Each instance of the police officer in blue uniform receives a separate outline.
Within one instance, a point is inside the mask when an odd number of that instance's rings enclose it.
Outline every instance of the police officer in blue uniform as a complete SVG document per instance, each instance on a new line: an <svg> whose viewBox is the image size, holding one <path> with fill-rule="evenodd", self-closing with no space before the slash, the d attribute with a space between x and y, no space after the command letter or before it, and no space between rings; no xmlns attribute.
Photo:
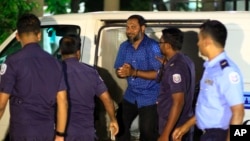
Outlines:
<svg viewBox="0 0 250 141"><path fill-rule="evenodd" d="M229 141L229 125L235 125L242 124L244 115L243 83L241 73L239 69L235 63L228 57L224 49L225 44L227 36L227 31L225 26L220 22L216 20L209 20L202 24L200 28L199 39L198 44L200 53L205 56L209 59L204 63L205 69L202 78L200 82L200 90L196 107L195 116L185 123L182 127L175 130L173 134L173 139L180 139L185 132L193 125L196 123L198 127L204 132L200 139L202 141Z"/></svg>
<svg viewBox="0 0 250 141"><path fill-rule="evenodd" d="M20 41L22 48L20 51L8 57L5 63L1 65L0 100L0 119L2 116L5 108L8 100L9 100L10 110L10 141L51 141L53 140L58 141L64 141L65 130L67 119L67 95L63 72L60 62L43 50L38 43L41 39L40 22L36 16L32 14L25 14L17 21L17 32L16 36L18 41ZM55 126L55 117L57 117ZM57 106L57 112L55 111Z"/></svg>
<svg viewBox="0 0 250 141"><path fill-rule="evenodd" d="M162 35L159 42L162 53L167 61L164 67L159 74L163 75L158 77L161 79L160 92L157 100L158 104L157 106L159 118L159 132L160 136L158 141L166 141L171 140L171 133L175 127L179 126L186 122L187 120L193 116L193 112L192 103L195 87L195 67L193 61L187 56L180 52L182 47L183 39L183 32L177 28L169 28L162 30ZM183 141L192 141L192 131L183 137Z"/></svg>
<svg viewBox="0 0 250 141"><path fill-rule="evenodd" d="M65 72L65 76L68 88L69 110L69 114L67 127L66 132L67 133L66 137L66 141L95 141L94 115L95 101L95 96L99 98L103 103L106 110L110 118L110 124L109 128L113 136L117 134L119 130L118 124L115 116L115 112L114 103L109 94L106 86L101 78L97 72L94 68L87 65L79 62L80 54L80 37L76 35L64 36L60 41L60 51L62 55L64 72Z"/></svg>

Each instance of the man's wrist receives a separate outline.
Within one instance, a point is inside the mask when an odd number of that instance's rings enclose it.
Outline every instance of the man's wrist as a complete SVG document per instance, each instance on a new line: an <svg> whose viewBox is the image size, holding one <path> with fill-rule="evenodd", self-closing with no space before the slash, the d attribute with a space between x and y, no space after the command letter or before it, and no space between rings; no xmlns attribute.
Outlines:
<svg viewBox="0 0 250 141"><path fill-rule="evenodd" d="M67 134L64 132L63 132L55 131L55 134L58 136L63 137Z"/></svg>
<svg viewBox="0 0 250 141"><path fill-rule="evenodd" d="M131 76L134 78L136 78L137 77L138 69L134 69L136 70L133 70L133 72Z"/></svg>

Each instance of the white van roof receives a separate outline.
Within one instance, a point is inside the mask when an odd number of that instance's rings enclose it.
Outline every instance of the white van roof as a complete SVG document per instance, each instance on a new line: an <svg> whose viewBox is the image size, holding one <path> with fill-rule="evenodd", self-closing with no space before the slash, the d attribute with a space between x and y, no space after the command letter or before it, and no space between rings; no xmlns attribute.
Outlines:
<svg viewBox="0 0 250 141"><path fill-rule="evenodd" d="M67 20L67 21L71 20L76 21L74 20L79 20L83 18L101 19L104 20L113 20L126 19L131 15L136 14L141 15L147 20L152 19L150 20L167 19L213 19L224 20L228 19L232 21L233 18L236 21L243 18L245 19L250 18L250 11L221 11L201 12L193 12L167 11L151 12L153 11L103 11L99 12L79 13L65 14L59 15L45 16L40 19L43 20L47 20L53 17L53 19Z"/></svg>

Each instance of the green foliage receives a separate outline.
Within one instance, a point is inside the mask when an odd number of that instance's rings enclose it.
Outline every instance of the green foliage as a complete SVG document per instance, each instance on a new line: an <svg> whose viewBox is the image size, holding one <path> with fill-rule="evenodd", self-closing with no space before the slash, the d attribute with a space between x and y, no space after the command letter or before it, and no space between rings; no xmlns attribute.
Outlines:
<svg viewBox="0 0 250 141"><path fill-rule="evenodd" d="M132 10L137 11L150 11L151 9L151 5L150 7L151 3L151 0L143 0L143 2L140 0L132 0L131 2L131 6Z"/></svg>
<svg viewBox="0 0 250 141"><path fill-rule="evenodd" d="M104 9L104 0L83 0L85 3L85 11L83 12L88 12L103 11Z"/></svg>
<svg viewBox="0 0 250 141"><path fill-rule="evenodd" d="M150 11L152 10L151 6L152 4L152 0L120 0L120 9L124 11Z"/></svg>
<svg viewBox="0 0 250 141"><path fill-rule="evenodd" d="M15 29L17 19L22 15L22 14L31 12L33 8L37 8L39 6L35 1L37 0L0 0L0 7L1 11L0 18L0 45ZM152 0L120 0L121 6L120 4L121 10L147 11L151 10L150 3L151 5ZM49 7L46 10L46 11L53 14L63 14L67 13L67 8L68 8L71 1L72 0L44 0L45 4ZM80 0L79 2L83 1L84 3L85 1L85 12L98 11L103 11L104 9L103 10L104 1L102 0Z"/></svg>
<svg viewBox="0 0 250 141"><path fill-rule="evenodd" d="M45 4L46 3L48 7L47 6L46 12L48 12L54 14L65 14L67 13L67 9L68 5L69 4L71 0L45 0Z"/></svg>
<svg viewBox="0 0 250 141"><path fill-rule="evenodd" d="M38 6L35 2L29 2L26 0L1 0L0 5L1 12L0 17L0 44L15 30L16 26L16 22L17 20L20 16L21 15L25 13L29 13L32 9Z"/></svg>

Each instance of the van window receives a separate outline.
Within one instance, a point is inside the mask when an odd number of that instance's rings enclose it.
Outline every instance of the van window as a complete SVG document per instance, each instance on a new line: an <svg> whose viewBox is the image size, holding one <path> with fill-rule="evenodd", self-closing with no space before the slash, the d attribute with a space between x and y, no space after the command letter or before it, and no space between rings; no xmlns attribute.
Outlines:
<svg viewBox="0 0 250 141"><path fill-rule="evenodd" d="M59 59L61 58L61 56L59 52L59 41L63 36L68 35L74 34L75 35L80 35L80 28L79 26L71 25L52 25L48 26L42 26L41 32L42 34L42 38L39 44L40 44L43 49L50 54ZM8 56L20 50L21 48L21 44L14 38L8 45L0 54L0 64L1 64L6 60L7 56Z"/></svg>
<svg viewBox="0 0 250 141"><path fill-rule="evenodd" d="M6 59L8 55L10 55L16 52L21 49L21 44L15 39L17 38L13 39L10 43L11 44L7 44L9 45L0 53L0 63L1 65L4 61L5 62Z"/></svg>

